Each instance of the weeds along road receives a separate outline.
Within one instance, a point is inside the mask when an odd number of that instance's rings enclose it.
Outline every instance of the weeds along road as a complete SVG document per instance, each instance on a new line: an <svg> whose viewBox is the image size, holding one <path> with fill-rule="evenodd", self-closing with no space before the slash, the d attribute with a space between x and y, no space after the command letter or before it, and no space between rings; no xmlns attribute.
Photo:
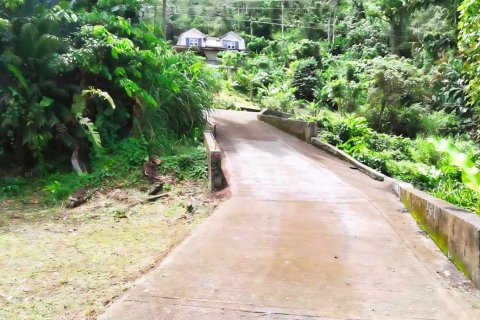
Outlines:
<svg viewBox="0 0 480 320"><path fill-rule="evenodd" d="M153 271L142 278L108 309L102 319L395 319L480 319L480 299L478 294L428 237L424 235L385 183L373 180L338 160L301 141L257 120L255 114L243 112L217 111L215 115L219 143L225 157L225 167L232 196L181 245L177 248Z"/></svg>

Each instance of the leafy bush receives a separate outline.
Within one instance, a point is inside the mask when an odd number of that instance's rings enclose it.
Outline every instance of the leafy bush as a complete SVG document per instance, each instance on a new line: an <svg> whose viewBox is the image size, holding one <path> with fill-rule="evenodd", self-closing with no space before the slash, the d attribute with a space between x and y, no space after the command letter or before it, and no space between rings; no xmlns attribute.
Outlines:
<svg viewBox="0 0 480 320"><path fill-rule="evenodd" d="M265 39L263 36L259 37L252 35L247 34L243 32L241 36L245 39L245 40L247 44L247 49L254 52L259 53L269 45L269 40Z"/></svg>
<svg viewBox="0 0 480 320"><path fill-rule="evenodd" d="M480 12L478 8L480 7L480 0L464 0L459 8L460 14L460 20L458 25L459 31L459 48L465 59L463 66L464 71L469 79L468 88L467 86L469 100L471 104L478 108L480 105L480 92L478 89L480 86L479 65L478 56L480 53L480 42L478 34L480 29Z"/></svg>
<svg viewBox="0 0 480 320"><path fill-rule="evenodd" d="M143 137L149 142L156 139L160 132L168 131L178 138L187 135L192 135L195 129L203 125L205 114L213 105L213 94L218 88L215 74L193 52L177 53L161 37L161 31L153 25L139 20L137 14L143 1L128 1L119 6L117 1L110 0L97 2L76 2L70 6L66 1L47 8L40 3L32 7L29 2L1 2L0 15L2 19L0 38L0 103L6 108L0 115L0 164L4 167L14 159L16 166L30 167L39 162L55 163L62 165L67 164L72 154L78 155L77 161L84 162L101 149L101 145L108 147L130 136Z"/></svg>
<svg viewBox="0 0 480 320"><path fill-rule="evenodd" d="M117 144L105 150L103 150L95 156L92 162L93 166L91 177L100 179L101 180L107 178L119 178L126 173L132 170L136 170L149 158L148 145L144 139L132 138L128 138L121 141Z"/></svg>
<svg viewBox="0 0 480 320"><path fill-rule="evenodd" d="M319 64L321 61L321 51L320 44L319 42L315 42L307 39L303 39L293 45L292 53L294 56L296 61L297 60L312 58L316 60Z"/></svg>
<svg viewBox="0 0 480 320"><path fill-rule="evenodd" d="M0 182L0 198L36 194L44 204L55 204L64 200L75 192L83 188L107 188L113 186L134 187L145 183L145 179L142 175L141 167L144 161L148 159L148 143L143 139L129 138L121 141L116 145L104 149L95 155L91 162L92 164L91 172L79 175L68 171L63 172L59 170L58 172L34 179L29 179L13 177L4 177ZM175 146L169 144L169 154L161 157L163 161L160 169L164 174L174 174L177 179L206 179L206 153L203 147L192 147L193 141L184 141L184 145L177 141Z"/></svg>
<svg viewBox="0 0 480 320"><path fill-rule="evenodd" d="M13 195L21 193L22 189L28 184L27 180L20 178L7 176L0 180L0 194L2 193L8 195Z"/></svg>
<svg viewBox="0 0 480 320"><path fill-rule="evenodd" d="M285 82L281 84L270 84L267 86L263 86L258 90L258 94L260 101L261 105L269 109L283 111L290 111L293 107L295 100L294 93L295 95L295 89L290 87L289 82Z"/></svg>
<svg viewBox="0 0 480 320"><path fill-rule="evenodd" d="M480 157L480 150L469 141L461 140L450 141L430 140L419 137L415 140L379 133L370 128L366 119L355 115L349 115L342 117L334 113L325 110L313 118L307 118L317 122L320 138L338 147L351 155L361 162L385 174L413 184L418 187L446 200L452 203L474 211L480 213L480 206L478 202L480 197L480 174L477 168ZM447 153L447 157L440 152Z"/></svg>
<svg viewBox="0 0 480 320"><path fill-rule="evenodd" d="M374 58L371 63L367 64L363 75L370 85L368 89L368 97L369 105L365 112L368 116L370 122L375 129L379 131L397 134L404 134L410 137L414 137L419 132L421 128L418 124L419 116L429 112L423 106L425 96L428 86L428 80L406 59L402 59L392 55L384 58Z"/></svg>
<svg viewBox="0 0 480 320"><path fill-rule="evenodd" d="M292 85L295 89L295 96L297 99L301 99L309 101L313 101L314 97L315 89L317 85L318 79L316 73L317 65L317 61L313 58L306 58L308 59L297 60L292 66Z"/></svg>
<svg viewBox="0 0 480 320"><path fill-rule="evenodd" d="M358 21L353 21L347 25L346 41L345 45L349 48L354 57L359 58L373 58L377 56L385 56L388 52L388 38L385 24L380 21L374 21L367 19L362 19Z"/></svg>
<svg viewBox="0 0 480 320"><path fill-rule="evenodd" d="M455 117L455 121L449 124L444 132L450 134L467 133L474 137L475 133L476 124L475 119L475 107L469 104L466 98L467 92L467 81L464 74L462 74L462 63L461 58L449 56L449 60L440 64L432 71L432 77L434 89L431 104L433 108Z"/></svg>
<svg viewBox="0 0 480 320"><path fill-rule="evenodd" d="M436 140L432 139L431 141L439 152L447 153L449 164L458 168L461 172L461 176L463 184L470 189L475 193L477 202L475 208L476 212L480 212L480 172L475 163L469 156L462 152L451 142L447 140Z"/></svg>
<svg viewBox="0 0 480 320"><path fill-rule="evenodd" d="M176 177L182 180L185 179L205 179L207 171L206 162L206 155L204 147L198 147L196 148L190 148L185 150L179 154L170 156L162 157L162 169L164 173L174 173Z"/></svg>

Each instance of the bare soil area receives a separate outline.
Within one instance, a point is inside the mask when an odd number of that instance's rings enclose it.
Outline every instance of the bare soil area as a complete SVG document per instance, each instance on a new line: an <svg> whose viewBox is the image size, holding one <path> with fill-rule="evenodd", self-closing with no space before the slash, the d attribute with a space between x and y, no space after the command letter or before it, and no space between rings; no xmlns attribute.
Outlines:
<svg viewBox="0 0 480 320"><path fill-rule="evenodd" d="M218 201L209 195L204 184L196 182L190 182L174 186L167 196L155 202L138 203L146 197L146 193L136 190L115 189L96 193L93 199L79 208L67 209L63 207L41 208L37 204L6 201L0 204L0 319L94 319L137 278L158 264L167 253L189 235L192 229L206 218L217 207Z"/></svg>

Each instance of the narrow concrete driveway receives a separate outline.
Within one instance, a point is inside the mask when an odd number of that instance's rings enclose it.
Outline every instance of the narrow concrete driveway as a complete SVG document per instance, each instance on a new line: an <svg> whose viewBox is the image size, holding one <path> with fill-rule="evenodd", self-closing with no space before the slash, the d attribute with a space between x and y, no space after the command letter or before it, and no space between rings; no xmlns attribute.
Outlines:
<svg viewBox="0 0 480 320"><path fill-rule="evenodd" d="M181 245L177 248L154 270L146 275L110 307L102 318L113 319L326 319L480 319L479 295L414 222L385 183L374 181L346 164L266 124L257 121L254 113L217 111L215 120L218 125L218 139L225 158L225 168L233 197L227 201Z"/></svg>

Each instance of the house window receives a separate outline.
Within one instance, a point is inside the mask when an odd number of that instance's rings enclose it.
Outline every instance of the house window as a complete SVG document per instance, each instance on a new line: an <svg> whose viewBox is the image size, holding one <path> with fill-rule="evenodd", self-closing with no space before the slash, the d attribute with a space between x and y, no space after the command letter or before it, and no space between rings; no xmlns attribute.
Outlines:
<svg viewBox="0 0 480 320"><path fill-rule="evenodd" d="M225 47L228 49L236 49L236 43L233 41L226 41L225 43Z"/></svg>
<svg viewBox="0 0 480 320"><path fill-rule="evenodd" d="M199 45L199 39L195 38L190 38L192 39L188 39L188 44L189 46L193 46L198 47Z"/></svg>

